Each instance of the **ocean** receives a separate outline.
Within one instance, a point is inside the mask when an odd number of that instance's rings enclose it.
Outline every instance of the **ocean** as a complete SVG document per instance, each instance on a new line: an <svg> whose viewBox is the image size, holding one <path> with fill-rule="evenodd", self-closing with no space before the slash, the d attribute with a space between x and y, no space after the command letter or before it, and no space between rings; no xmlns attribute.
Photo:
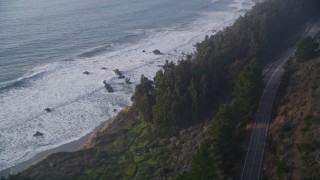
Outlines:
<svg viewBox="0 0 320 180"><path fill-rule="evenodd" d="M45 0L5 0L0 2L0 171L14 166L28 160L41 152L79 139L132 103L130 99L142 73L151 79L167 60L176 62L182 59L185 55L194 53L195 49L194 45L204 39L205 35L211 35L229 25L251 8L255 4L250 0L150 0L146 1L138 0L57 0L53 1ZM133 84L127 84L114 73L113 69L119 69ZM107 92L103 84L104 80L113 87L114 93ZM151 52L158 48L163 54L158 56ZM34 137L35 131L43 132L43 136ZM51 108L51 112L44 111L45 108ZM83 74L86 70L90 74Z"/></svg>

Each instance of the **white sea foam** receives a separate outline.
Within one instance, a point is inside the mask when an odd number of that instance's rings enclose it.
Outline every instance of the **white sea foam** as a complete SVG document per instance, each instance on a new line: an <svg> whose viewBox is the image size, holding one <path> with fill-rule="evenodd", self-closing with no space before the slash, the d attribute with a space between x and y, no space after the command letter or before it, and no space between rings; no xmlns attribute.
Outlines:
<svg viewBox="0 0 320 180"><path fill-rule="evenodd" d="M220 0L213 0L209 3L212 4L218 2Z"/></svg>
<svg viewBox="0 0 320 180"><path fill-rule="evenodd" d="M201 16L187 26L167 29L145 31L138 29L129 31L133 34L147 34L148 38L143 39L137 44L129 44L118 46L119 50L92 57L83 57L70 61L63 61L36 67L25 76L21 78L25 85L0 94L0 170L6 169L29 159L42 151L53 148L80 138L125 107L131 105L130 98L142 73L151 79L162 64L167 60L176 62L182 58L182 52L187 53L195 52L193 45L202 40L206 34L212 34L214 30L220 30L234 22L237 17L244 14L238 10L247 10L251 8L252 2L248 3L241 0L237 0L230 6L236 9L232 12L201 12ZM133 83L129 85L125 84L123 79L118 79L113 70L118 68L125 76L130 78ZM108 93L102 84L105 79L114 89L115 93ZM155 55L151 52L155 49L159 49L165 55ZM37 131L44 133L43 137L34 137L33 134ZM47 107L52 108L52 112L48 113L43 110ZM89 75L82 74L88 70ZM101 67L106 67L106 70L101 70Z"/></svg>

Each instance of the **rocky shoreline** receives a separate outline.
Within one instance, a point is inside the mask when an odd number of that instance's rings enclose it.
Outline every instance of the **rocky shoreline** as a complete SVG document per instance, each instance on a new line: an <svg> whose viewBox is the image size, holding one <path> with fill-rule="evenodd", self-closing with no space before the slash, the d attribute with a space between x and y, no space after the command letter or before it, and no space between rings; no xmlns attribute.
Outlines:
<svg viewBox="0 0 320 180"><path fill-rule="evenodd" d="M34 165L48 157L49 155L60 152L72 152L88 148L92 140L98 132L102 131L107 128L110 123L113 122L113 118L110 118L110 119L103 123L92 131L79 139L62 145L55 148L44 151L37 154L37 155L30 159L26 161L12 167L0 171L0 177L6 177L10 174L16 174L22 171L23 171L33 165Z"/></svg>

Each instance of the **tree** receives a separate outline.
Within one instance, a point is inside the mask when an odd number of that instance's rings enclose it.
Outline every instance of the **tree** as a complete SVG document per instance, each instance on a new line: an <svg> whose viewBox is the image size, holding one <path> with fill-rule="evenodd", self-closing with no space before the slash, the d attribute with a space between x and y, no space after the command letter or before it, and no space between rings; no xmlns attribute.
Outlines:
<svg viewBox="0 0 320 180"><path fill-rule="evenodd" d="M219 153L215 153L213 148L211 144L209 142L205 142L198 151L193 160L192 170L189 174L190 179L195 180L200 180L217 179L217 180L221 179L225 179L223 173L221 172L220 165L220 158L221 158Z"/></svg>
<svg viewBox="0 0 320 180"><path fill-rule="evenodd" d="M295 58L296 58L298 62L303 62L313 58L316 57L317 53L318 53L317 50L319 46L319 42L318 44L312 37L308 36L308 37L301 41L298 46L297 51L295 53Z"/></svg>
<svg viewBox="0 0 320 180"><path fill-rule="evenodd" d="M255 108L264 85L263 82L262 69L258 63L256 59L252 59L244 68L243 70L239 72L238 76L236 77L234 89L234 102L235 110L237 114L241 121L245 121L249 120L250 117L252 117L255 111Z"/></svg>
<svg viewBox="0 0 320 180"><path fill-rule="evenodd" d="M143 118L141 119L148 122L152 122L153 118L152 111L152 107L155 103L155 90L153 85L154 83L146 77L143 75L141 75L140 82L140 84L136 86L135 92L131 99L132 99L133 103L133 106L137 108L139 112L139 115Z"/></svg>

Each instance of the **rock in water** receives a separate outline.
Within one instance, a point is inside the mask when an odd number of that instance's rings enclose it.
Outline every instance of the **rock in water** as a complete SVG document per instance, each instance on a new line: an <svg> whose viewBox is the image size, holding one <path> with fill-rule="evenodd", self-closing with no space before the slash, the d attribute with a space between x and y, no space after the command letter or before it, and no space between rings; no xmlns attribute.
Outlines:
<svg viewBox="0 0 320 180"><path fill-rule="evenodd" d="M152 52L157 55L161 55L162 54L160 50L157 49Z"/></svg>
<svg viewBox="0 0 320 180"><path fill-rule="evenodd" d="M124 79L126 77L123 75L119 75L118 79Z"/></svg>
<svg viewBox="0 0 320 180"><path fill-rule="evenodd" d="M122 74L119 69L115 69L114 72L119 76L123 75Z"/></svg>
<svg viewBox="0 0 320 180"><path fill-rule="evenodd" d="M43 109L47 112L51 112L52 110L51 109L47 107L48 108Z"/></svg>
<svg viewBox="0 0 320 180"><path fill-rule="evenodd" d="M110 84L106 83L105 82L105 87L107 91L111 93L114 92L114 91Z"/></svg>
<svg viewBox="0 0 320 180"><path fill-rule="evenodd" d="M82 73L88 75L90 74L88 71L86 71L84 72Z"/></svg>
<svg viewBox="0 0 320 180"><path fill-rule="evenodd" d="M126 78L125 80L126 84L131 84L130 78Z"/></svg>
<svg viewBox="0 0 320 180"><path fill-rule="evenodd" d="M38 136L43 136L43 133L42 133L38 131L36 131L36 132L33 136L37 137Z"/></svg>

